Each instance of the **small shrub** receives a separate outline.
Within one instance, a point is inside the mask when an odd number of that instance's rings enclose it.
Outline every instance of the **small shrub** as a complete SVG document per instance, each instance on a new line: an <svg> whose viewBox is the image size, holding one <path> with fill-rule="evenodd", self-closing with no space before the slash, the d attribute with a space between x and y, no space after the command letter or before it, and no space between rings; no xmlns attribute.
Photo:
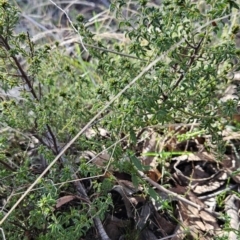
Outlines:
<svg viewBox="0 0 240 240"><path fill-rule="evenodd" d="M231 116L235 111L238 102L231 100L225 102L219 101L223 91L230 81L230 73L239 70L239 62L235 60L240 56L235 44L237 24L231 24L227 21L234 9L240 7L233 1L201 1L200 3L186 0L163 1L159 7L154 7L144 0L140 0L132 5L133 13L126 15L125 0L113 1L110 9L116 13L119 30L125 32L130 42L120 45L118 41L108 41L96 42L90 30L86 28L80 17L75 25L86 44L96 45L96 48L88 48L93 61L87 62L80 57L74 59L58 46L41 45L37 46L31 41L31 37L26 33L15 34L14 28L18 21L19 11L8 1L0 0L0 83L2 99L0 103L0 120L3 127L10 127L11 131L2 132L0 140L0 163L5 167L0 170L1 182L1 199L11 196L2 211L2 215L12 207L19 197L15 192L21 192L36 179L36 174L41 173L53 160L65 144L76 135L83 126L120 91L127 88L108 108L93 125L93 127L103 126L110 134L109 138L90 140L82 136L71 146L60 161L51 168L46 177L42 179L35 191L31 191L5 222L3 226L7 239L51 239L70 239L84 237L93 223L93 217L98 215L103 219L112 201L108 193L114 181L95 181L90 204L76 202L57 210L56 203L61 194L76 195L76 189L69 183L54 185L73 179L73 170L79 174L79 178L96 176L103 173L102 169L90 164L86 164L86 158L76 162L79 152L90 149L99 152L113 144L122 136L130 135L128 146L135 143L137 131L145 127L177 122L188 123L196 121L201 123L199 130L211 135L218 148L219 157L224 150L223 143L218 131L231 121ZM119 169L134 175L136 183L143 181L136 179L136 170L139 166L123 159L135 154L129 149L124 149L118 143L113 154L112 169ZM86 66L96 69L93 75L99 80L95 83L85 71ZM111 51L103 51L102 48L113 48L120 54L115 54ZM150 64L157 60L148 71L143 70ZM32 154L39 156L34 163ZM138 80L133 84L133 80L140 73ZM11 91L15 92L12 96Z"/></svg>

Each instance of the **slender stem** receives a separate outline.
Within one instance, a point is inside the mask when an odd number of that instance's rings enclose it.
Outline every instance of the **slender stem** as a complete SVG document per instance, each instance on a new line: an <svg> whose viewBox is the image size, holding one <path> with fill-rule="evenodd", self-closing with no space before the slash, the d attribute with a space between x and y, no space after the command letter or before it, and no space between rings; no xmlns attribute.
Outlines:
<svg viewBox="0 0 240 240"><path fill-rule="evenodd" d="M12 171L15 171L16 169L12 167L8 164L2 160L0 160L0 163L3 165L8 169Z"/></svg>
<svg viewBox="0 0 240 240"><path fill-rule="evenodd" d="M17 67L21 74L27 85L30 90L31 93L36 100L38 100L38 98L33 88L32 89L31 81L23 69L21 65L16 57L17 56L11 56L11 57L14 61ZM5 45L4 46L8 52L9 50L10 52L11 48L8 43L6 39L2 36L0 35L1 42Z"/></svg>
<svg viewBox="0 0 240 240"><path fill-rule="evenodd" d="M203 37L199 42L197 46L195 47L194 48L194 52L190 58L188 65L188 69L190 69L191 66L194 62L198 55L198 53L200 50L201 45L204 39ZM179 77L179 78L174 85L171 90L171 93L177 88L183 79L186 74L186 72L182 73L181 74Z"/></svg>

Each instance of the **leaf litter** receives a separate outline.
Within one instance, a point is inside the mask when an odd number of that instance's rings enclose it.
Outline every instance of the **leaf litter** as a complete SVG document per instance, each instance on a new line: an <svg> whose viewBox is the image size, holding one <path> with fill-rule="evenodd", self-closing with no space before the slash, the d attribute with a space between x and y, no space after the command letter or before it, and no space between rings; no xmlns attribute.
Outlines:
<svg viewBox="0 0 240 240"><path fill-rule="evenodd" d="M206 144L210 141L208 136L196 136L192 134L188 140L177 136L181 134L188 135L189 127L183 127L180 123L180 131L176 124L165 132L161 130L147 127L138 134L136 144L131 146L131 150L135 155L126 159L134 165L142 181L137 180L136 176L109 167L105 173L97 181L102 181L106 178L114 178L114 183L109 192L112 197L113 206L109 207L109 211L105 213L104 228L111 240L125 239L132 235L139 239L213 239L218 236L230 239L237 239L236 233L239 229L239 209L240 205L239 192L239 166L240 162L237 149L239 145L239 134L228 129L222 132L227 145L221 161L217 160L214 146ZM83 159L99 168L105 169L111 161L111 156L105 148L100 155L93 151L82 151L77 159L78 164ZM85 201L74 194L67 192L63 192L56 201L55 211L63 211ZM25 147L23 140L18 140L21 144L20 149L32 156L37 155L35 150L36 141L29 136ZM109 138L110 134L104 129L87 131L85 136L89 139L100 138ZM18 150L9 155L9 166L13 167ZM40 156L38 164L47 164ZM230 231L223 228L227 221ZM126 150L130 146L125 141L124 147ZM39 171L31 171L32 174L39 174ZM92 186L91 179L89 179L89 186ZM30 163L29 170L34 167ZM12 134L11 139L17 134Z"/></svg>
<svg viewBox="0 0 240 240"><path fill-rule="evenodd" d="M217 161L214 151L208 151L204 145L208 141L207 137L194 136L189 139L185 140L178 138L177 134L187 134L188 130L181 127L181 131L174 129L171 134L164 135L163 133L152 129L146 129L139 134L135 148L135 156L127 160L132 160L140 175L148 184L138 183L134 182L131 175L118 171L113 171L110 167L108 173L104 177L109 177L114 176L115 183L110 192L112 196L113 206L106 215L104 223L105 231L112 240L123 239L132 234L138 239L211 239L224 236L230 239L236 239L236 233L239 227L239 215L238 211L239 207L238 188L239 179L237 171L239 163L232 163L237 161L232 145L224 155L222 161ZM110 155L106 150L101 154L97 154L92 151L82 151L80 158L86 158L90 163L102 168L110 161ZM59 209L77 198L73 195L66 195L61 197L57 200L56 209ZM105 137L110 135L103 129L100 131L94 131L90 129L86 133L86 137L90 139L98 135ZM229 219L229 226L233 231L226 231L221 227L224 223L224 213ZM220 204L218 198L219 194L225 197ZM231 141L234 140L239 141L231 137ZM228 135L228 142L230 138Z"/></svg>

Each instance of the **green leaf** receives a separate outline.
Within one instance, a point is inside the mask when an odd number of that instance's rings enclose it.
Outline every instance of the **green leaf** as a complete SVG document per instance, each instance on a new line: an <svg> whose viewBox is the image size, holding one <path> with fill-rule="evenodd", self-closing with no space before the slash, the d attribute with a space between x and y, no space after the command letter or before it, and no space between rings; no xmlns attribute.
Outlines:
<svg viewBox="0 0 240 240"><path fill-rule="evenodd" d="M130 137L134 144L135 143L137 142L136 134L131 127L130 132Z"/></svg>
<svg viewBox="0 0 240 240"><path fill-rule="evenodd" d="M140 186L139 185L138 177L134 174L133 173L131 177L133 185L136 187Z"/></svg>
<svg viewBox="0 0 240 240"><path fill-rule="evenodd" d="M139 159L135 156L131 156L130 158L134 165L138 170L143 171L144 169Z"/></svg>
<svg viewBox="0 0 240 240"><path fill-rule="evenodd" d="M150 196L151 197L156 201L160 200L159 199L159 196L153 188L149 187L148 192Z"/></svg>
<svg viewBox="0 0 240 240"><path fill-rule="evenodd" d="M176 151L172 152L167 152L164 151L160 152L149 152L141 154L144 156L148 156L161 157L169 157L173 156L180 155L190 154L190 152L183 151L181 152L174 152Z"/></svg>
<svg viewBox="0 0 240 240"><path fill-rule="evenodd" d="M229 2L230 8L233 8L240 9L238 4L234 1L230 0Z"/></svg>

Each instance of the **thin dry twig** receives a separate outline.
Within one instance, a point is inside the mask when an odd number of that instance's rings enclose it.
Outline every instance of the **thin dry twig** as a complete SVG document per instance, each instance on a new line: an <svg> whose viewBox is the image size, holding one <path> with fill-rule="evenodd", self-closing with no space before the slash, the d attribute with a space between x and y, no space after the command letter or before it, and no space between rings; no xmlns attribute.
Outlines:
<svg viewBox="0 0 240 240"><path fill-rule="evenodd" d="M64 13L68 20L74 30L78 35L82 46L85 51L88 52L88 51L84 45L82 36L80 35L78 31L75 27L73 23L68 15L65 10L64 10L53 1L51 0L49 0L51 3L55 5L58 9Z"/></svg>

